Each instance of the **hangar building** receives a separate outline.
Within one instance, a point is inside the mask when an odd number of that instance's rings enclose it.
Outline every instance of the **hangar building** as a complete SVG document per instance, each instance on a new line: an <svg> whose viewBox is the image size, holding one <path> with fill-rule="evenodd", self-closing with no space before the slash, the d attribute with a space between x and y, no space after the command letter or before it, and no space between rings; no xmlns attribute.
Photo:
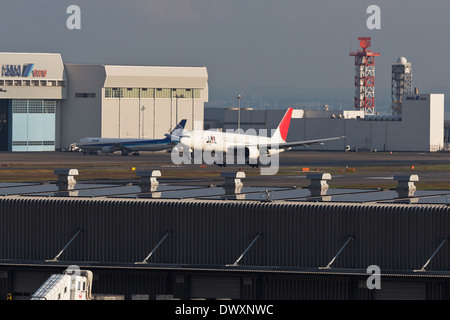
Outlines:
<svg viewBox="0 0 450 320"><path fill-rule="evenodd" d="M191 129L196 121L203 123L203 108L208 99L207 71L205 67L179 67L64 64L60 54L48 53L0 53L0 151L52 151L62 149L86 136L120 138L159 138L174 128L181 119L188 119L186 129Z"/></svg>

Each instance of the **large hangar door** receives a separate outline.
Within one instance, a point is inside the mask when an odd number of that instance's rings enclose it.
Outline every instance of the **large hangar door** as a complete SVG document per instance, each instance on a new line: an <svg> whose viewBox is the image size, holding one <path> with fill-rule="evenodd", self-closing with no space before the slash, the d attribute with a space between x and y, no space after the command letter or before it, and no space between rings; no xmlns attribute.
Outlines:
<svg viewBox="0 0 450 320"><path fill-rule="evenodd" d="M381 290L374 289L374 299L377 300L426 300L426 283L416 282L391 282L381 281Z"/></svg>
<svg viewBox="0 0 450 320"><path fill-rule="evenodd" d="M0 99L0 151L8 151L9 147L8 145L9 137L9 122L8 117L9 113L8 112L9 100Z"/></svg>
<svg viewBox="0 0 450 320"><path fill-rule="evenodd" d="M194 276L190 278L190 298L222 299L240 299L240 278L230 277L208 277Z"/></svg>
<svg viewBox="0 0 450 320"><path fill-rule="evenodd" d="M24 271L18 271L13 273L13 300L20 300L24 299L26 300L30 299L33 294L39 289L42 284L44 284L51 275L51 273L30 272Z"/></svg>
<svg viewBox="0 0 450 320"><path fill-rule="evenodd" d="M9 128L11 144L11 151L55 151L56 129L56 100L45 100L35 99L31 100L23 99L13 99L12 103Z"/></svg>

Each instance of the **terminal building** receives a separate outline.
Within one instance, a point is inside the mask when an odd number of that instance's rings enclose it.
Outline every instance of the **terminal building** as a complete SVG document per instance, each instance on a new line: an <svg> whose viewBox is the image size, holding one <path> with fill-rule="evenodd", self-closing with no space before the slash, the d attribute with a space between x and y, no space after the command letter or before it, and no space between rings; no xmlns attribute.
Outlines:
<svg viewBox="0 0 450 320"><path fill-rule="evenodd" d="M0 53L1 74L0 79L0 151L53 151L62 149L84 137L135 138L159 138L174 128L181 119L187 119L186 129L192 129L195 122L203 123L204 103L208 101L208 76L206 67L173 67L64 64L60 54L48 53Z"/></svg>

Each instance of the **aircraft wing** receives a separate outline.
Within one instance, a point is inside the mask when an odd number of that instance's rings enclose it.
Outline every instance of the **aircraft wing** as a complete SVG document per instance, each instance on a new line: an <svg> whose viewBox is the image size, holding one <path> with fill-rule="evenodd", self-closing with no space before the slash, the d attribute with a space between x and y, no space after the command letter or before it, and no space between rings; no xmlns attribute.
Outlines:
<svg viewBox="0 0 450 320"><path fill-rule="evenodd" d="M340 137L335 137L319 139L301 141L291 142L282 142L276 145L269 144L267 145L262 144L258 144L259 147L265 147L268 149L274 148L281 149L290 149L293 147L299 146L308 147L311 145L319 144L322 145L326 142L328 141L339 140L345 138L345 136L338 136Z"/></svg>
<svg viewBox="0 0 450 320"><path fill-rule="evenodd" d="M339 140L345 138L345 136L339 136L341 137L336 137L319 139L302 141L292 142L281 143L279 144L279 148L291 148L296 146L300 146L309 147L310 145L319 144L324 144L324 142L335 140Z"/></svg>

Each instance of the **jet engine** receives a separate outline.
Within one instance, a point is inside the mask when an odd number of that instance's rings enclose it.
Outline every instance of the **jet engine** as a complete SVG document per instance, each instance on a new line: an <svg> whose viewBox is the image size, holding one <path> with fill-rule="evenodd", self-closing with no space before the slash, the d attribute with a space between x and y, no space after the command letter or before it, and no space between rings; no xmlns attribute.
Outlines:
<svg viewBox="0 0 450 320"><path fill-rule="evenodd" d="M108 146L105 146L101 148L103 154L104 153L113 153L114 151L112 147Z"/></svg>
<svg viewBox="0 0 450 320"><path fill-rule="evenodd" d="M258 147L254 146L248 146L250 147L245 147L245 155L246 163L251 166L254 167L258 167L259 165L258 158L259 160L260 153Z"/></svg>
<svg viewBox="0 0 450 320"><path fill-rule="evenodd" d="M281 153L287 151L291 150L292 148L288 147L290 148L274 149L269 149L268 152L268 156L270 156Z"/></svg>

